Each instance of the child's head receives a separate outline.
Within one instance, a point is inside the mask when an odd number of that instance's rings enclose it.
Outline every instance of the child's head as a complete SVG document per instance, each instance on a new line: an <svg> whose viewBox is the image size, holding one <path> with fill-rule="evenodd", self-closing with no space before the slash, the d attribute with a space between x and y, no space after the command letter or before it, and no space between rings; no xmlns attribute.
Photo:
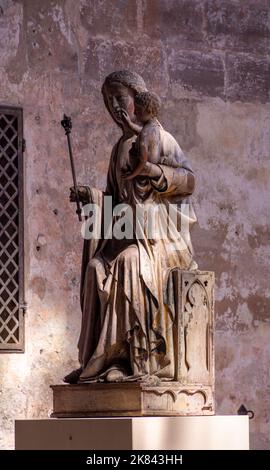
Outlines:
<svg viewBox="0 0 270 470"><path fill-rule="evenodd" d="M135 95L135 113L140 121L145 122L152 118L157 117L159 114L161 106L161 101L157 94L147 91L146 92L142 92Z"/></svg>

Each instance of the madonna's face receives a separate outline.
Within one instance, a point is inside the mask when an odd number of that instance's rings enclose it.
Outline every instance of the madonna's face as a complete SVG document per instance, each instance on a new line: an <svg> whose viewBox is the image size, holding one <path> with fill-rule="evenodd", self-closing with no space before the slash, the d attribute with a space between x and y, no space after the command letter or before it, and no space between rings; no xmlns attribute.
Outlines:
<svg viewBox="0 0 270 470"><path fill-rule="evenodd" d="M118 82L112 82L106 85L105 90L108 106L111 114L116 121L117 121L120 125L122 121L121 116L121 109L124 109L128 114L131 120L133 121L135 120L134 109L134 94L133 90L125 86Z"/></svg>

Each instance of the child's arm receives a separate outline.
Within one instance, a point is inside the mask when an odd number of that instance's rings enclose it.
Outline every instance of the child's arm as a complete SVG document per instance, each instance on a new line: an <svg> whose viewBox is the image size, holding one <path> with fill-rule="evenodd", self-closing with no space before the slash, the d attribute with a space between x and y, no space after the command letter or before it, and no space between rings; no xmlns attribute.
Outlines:
<svg viewBox="0 0 270 470"><path fill-rule="evenodd" d="M125 122L135 133L137 136L140 133L143 127L143 126L138 125L134 123L131 121L129 116L127 112L123 109L121 111L123 121L125 121Z"/></svg>

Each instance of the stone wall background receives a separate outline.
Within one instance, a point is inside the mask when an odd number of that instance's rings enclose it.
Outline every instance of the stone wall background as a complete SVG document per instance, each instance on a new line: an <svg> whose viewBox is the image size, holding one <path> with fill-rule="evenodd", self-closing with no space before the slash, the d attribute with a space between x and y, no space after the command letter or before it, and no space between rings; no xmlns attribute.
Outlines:
<svg viewBox="0 0 270 470"><path fill-rule="evenodd" d="M234 414L242 403L255 412L255 418L250 423L252 448L265 449L270 448L269 425L270 393L269 368L270 356L269 219L270 87L269 74L270 9L268 0L55 0L0 0L0 105L22 106L24 111L24 132L26 140L25 217L26 298L27 302L25 354L0 354L0 449L12 448L14 419L47 417L52 405L49 385L58 381L76 365L76 343L80 326L79 287L81 246L80 227L74 211L68 200L68 188L72 184L65 137L59 123L64 111L73 117L73 143L79 182L104 188L110 151L119 134L103 106L100 90L104 77L113 70L127 68L142 74L149 88L162 95L164 105L162 124L175 135L197 173L197 188L194 196L199 222L192 235L200 268L216 272L216 401L218 414Z"/></svg>

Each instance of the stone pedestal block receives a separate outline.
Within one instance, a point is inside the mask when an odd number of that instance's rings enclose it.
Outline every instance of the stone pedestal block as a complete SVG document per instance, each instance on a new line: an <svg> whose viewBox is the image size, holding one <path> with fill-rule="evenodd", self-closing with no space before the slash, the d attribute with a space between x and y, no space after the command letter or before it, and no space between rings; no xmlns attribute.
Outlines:
<svg viewBox="0 0 270 470"><path fill-rule="evenodd" d="M249 446L249 423L248 416L196 416L192 417L168 417L134 418L102 418L68 419L20 420L15 421L15 446L16 450L120 450L247 450Z"/></svg>
<svg viewBox="0 0 270 470"><path fill-rule="evenodd" d="M188 415L206 415L213 414L213 405L211 388L204 386L182 386L177 382L167 382L153 386L141 383L117 383L109 384L105 383L89 384L67 385L58 385L52 386L53 392L53 412L52 417L57 417L61 418L68 417L115 416L166 416L171 415L175 416Z"/></svg>

